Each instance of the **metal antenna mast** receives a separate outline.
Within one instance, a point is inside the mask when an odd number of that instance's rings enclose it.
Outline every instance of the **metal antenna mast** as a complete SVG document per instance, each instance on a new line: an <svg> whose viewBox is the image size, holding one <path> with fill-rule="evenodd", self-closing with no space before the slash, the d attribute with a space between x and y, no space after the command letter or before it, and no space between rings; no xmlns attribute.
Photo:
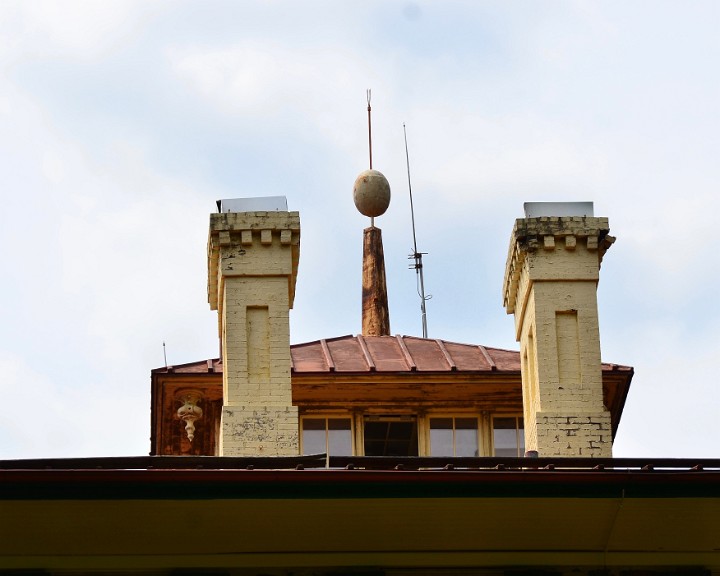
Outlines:
<svg viewBox="0 0 720 576"><path fill-rule="evenodd" d="M372 141L371 118L371 90L367 89L366 93L367 97L367 101L368 125L369 147L369 169L373 170L372 169Z"/></svg>
<svg viewBox="0 0 720 576"><path fill-rule="evenodd" d="M368 129L369 158L369 169L372 170L373 169L372 158L372 144L371 103L371 89L367 89L366 92L367 99ZM374 227L374 216L371 216L371 227Z"/></svg>
<svg viewBox="0 0 720 576"><path fill-rule="evenodd" d="M421 300L421 313L423 338L428 338L427 323L426 301L432 298L432 295L425 296L422 256L427 253L418 252L417 246L412 191L411 185L409 156L405 123L403 123L407 171L411 213L413 240L413 253L407 257L415 262L408 267L416 270L417 276L417 284L418 294Z"/></svg>

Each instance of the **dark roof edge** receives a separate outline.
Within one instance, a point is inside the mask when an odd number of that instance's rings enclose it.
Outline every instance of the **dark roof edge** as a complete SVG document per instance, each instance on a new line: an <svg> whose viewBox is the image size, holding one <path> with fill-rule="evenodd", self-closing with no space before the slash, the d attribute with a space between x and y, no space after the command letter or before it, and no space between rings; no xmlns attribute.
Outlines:
<svg viewBox="0 0 720 576"><path fill-rule="evenodd" d="M720 471L720 458L601 458L565 457L518 458L514 457L379 457L357 456L329 456L330 467L353 469L396 470L413 470L422 469L428 471L449 470L498 471L526 471L531 470L587 472L617 471L628 472L682 472ZM253 456L241 457L219 456L146 456L100 457L23 459L0 460L0 472L11 470L172 470L288 470L310 468L323 468L329 463L325 454L299 456Z"/></svg>
<svg viewBox="0 0 720 576"><path fill-rule="evenodd" d="M91 469L77 470L7 470L0 473L0 499L7 500L178 500L182 502L225 499L244 500L315 500L389 498L399 499L456 498L492 499L497 498L597 499L694 498L720 499L720 470L700 471L583 470L523 468L517 469L410 470L306 469L277 470L219 469L104 470Z"/></svg>

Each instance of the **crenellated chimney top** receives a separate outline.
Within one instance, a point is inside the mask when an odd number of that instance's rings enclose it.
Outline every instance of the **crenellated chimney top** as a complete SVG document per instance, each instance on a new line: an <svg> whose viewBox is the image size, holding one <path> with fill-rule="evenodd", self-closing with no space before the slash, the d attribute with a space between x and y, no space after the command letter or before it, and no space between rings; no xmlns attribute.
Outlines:
<svg viewBox="0 0 720 576"><path fill-rule="evenodd" d="M601 259L614 240L609 234L608 219L593 216L592 202L575 203L526 203L525 218L516 220L511 237L503 287L503 300L507 312L515 316L516 339L520 342L525 438L525 446L528 451L537 451L541 457L556 456L611 457L612 430L610 413L604 405L597 300L596 292Z"/></svg>

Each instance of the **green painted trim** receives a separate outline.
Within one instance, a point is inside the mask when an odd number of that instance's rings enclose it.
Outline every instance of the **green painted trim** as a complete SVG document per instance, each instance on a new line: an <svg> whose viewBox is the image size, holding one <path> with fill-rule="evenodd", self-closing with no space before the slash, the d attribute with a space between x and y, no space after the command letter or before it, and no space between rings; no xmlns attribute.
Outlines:
<svg viewBox="0 0 720 576"><path fill-rule="evenodd" d="M701 474L663 475L632 474L614 475L598 474L573 478L560 472L520 475L468 473L462 476L452 472L447 474L386 472L387 480L377 479L383 475L373 474L368 479L358 472L340 473L336 476L331 472L294 472L276 475L249 472L231 473L219 478L215 475L207 479L202 471L179 478L155 478L156 473L138 471L120 479L88 476L75 479L66 473L62 479L20 478L14 480L0 473L0 500L122 500L131 499L164 500L188 499L197 500L232 499L348 499L383 498L396 499L419 498L714 498L720 498L720 474L707 477Z"/></svg>

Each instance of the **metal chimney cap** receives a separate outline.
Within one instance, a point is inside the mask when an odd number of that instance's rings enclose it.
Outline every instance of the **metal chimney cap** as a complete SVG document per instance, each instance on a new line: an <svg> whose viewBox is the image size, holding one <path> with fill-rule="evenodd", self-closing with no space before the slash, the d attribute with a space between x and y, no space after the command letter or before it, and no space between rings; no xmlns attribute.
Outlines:
<svg viewBox="0 0 720 576"><path fill-rule="evenodd" d="M262 212L288 211L286 196L269 196L267 197L256 197L229 199L217 200L216 203L219 213L235 212L235 213L264 211Z"/></svg>
<svg viewBox="0 0 720 576"><path fill-rule="evenodd" d="M564 217L583 216L594 217L593 202L525 202L524 209L526 218L549 217Z"/></svg>

